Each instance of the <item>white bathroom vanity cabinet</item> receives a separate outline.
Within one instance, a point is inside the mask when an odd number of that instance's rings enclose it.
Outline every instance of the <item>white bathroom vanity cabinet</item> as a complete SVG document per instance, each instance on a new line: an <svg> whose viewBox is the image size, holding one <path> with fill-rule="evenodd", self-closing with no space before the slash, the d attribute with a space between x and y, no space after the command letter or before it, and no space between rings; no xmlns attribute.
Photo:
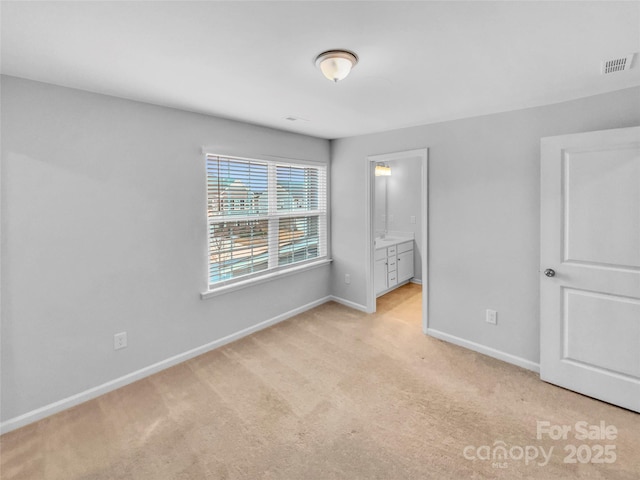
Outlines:
<svg viewBox="0 0 640 480"><path fill-rule="evenodd" d="M384 239L376 239L374 270L374 280L376 297L386 293L411 280L414 275L414 240L386 238Z"/></svg>

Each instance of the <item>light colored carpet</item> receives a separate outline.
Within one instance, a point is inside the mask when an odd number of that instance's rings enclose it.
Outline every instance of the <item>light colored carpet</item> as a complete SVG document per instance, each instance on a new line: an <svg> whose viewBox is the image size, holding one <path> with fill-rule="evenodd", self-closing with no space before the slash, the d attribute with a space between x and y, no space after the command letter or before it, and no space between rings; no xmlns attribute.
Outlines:
<svg viewBox="0 0 640 480"><path fill-rule="evenodd" d="M561 479L579 478L637 480L640 476L640 415L541 382L536 374L420 334L420 287L408 285L380 298L377 315L367 315L330 302L273 327L54 416L1 437L2 479L285 479L298 480L520 478ZM535 439L537 420L573 427L577 421L612 424L619 430L616 440L576 440L571 433L568 440ZM614 444L616 459L613 463L564 463L567 444L582 445L581 459L598 457L596 445ZM502 441L515 458L489 460L464 458L483 456ZM539 447L554 449L549 463L543 467ZM531 457L535 446L539 456L534 462L516 458L527 448Z"/></svg>

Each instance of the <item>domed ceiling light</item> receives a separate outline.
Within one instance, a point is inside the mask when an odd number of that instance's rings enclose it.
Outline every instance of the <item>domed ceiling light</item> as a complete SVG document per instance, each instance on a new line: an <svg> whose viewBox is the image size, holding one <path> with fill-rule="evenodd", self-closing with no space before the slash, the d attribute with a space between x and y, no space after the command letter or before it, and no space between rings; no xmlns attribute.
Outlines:
<svg viewBox="0 0 640 480"><path fill-rule="evenodd" d="M321 53L316 59L315 64L319 67L326 78L334 82L344 79L349 74L351 70L358 62L358 58L354 53L344 50L331 50Z"/></svg>

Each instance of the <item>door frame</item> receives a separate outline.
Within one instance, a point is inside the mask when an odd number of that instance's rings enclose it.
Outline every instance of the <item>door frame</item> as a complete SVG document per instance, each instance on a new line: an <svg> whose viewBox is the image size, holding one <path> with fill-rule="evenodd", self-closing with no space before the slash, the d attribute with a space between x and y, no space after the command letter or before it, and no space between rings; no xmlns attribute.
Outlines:
<svg viewBox="0 0 640 480"><path fill-rule="evenodd" d="M376 313L376 300L374 280L374 257L373 253L375 249L374 214L375 188L374 184L375 178L374 173L375 163L419 158L421 162L421 202L422 240L420 246L422 257L421 265L422 271L422 332L427 335L428 323L428 292L429 288L428 253L428 148L418 149L366 156L365 164L366 192L366 256L367 260L365 276L366 280L366 313Z"/></svg>

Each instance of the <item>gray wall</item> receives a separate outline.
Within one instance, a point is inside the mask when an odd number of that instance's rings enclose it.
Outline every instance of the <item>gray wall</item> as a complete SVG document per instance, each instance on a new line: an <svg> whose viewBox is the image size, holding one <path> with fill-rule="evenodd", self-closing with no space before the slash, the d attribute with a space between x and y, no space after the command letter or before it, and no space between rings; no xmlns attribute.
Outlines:
<svg viewBox="0 0 640 480"><path fill-rule="evenodd" d="M431 328L537 363L539 358L539 287L539 147L540 137L640 125L640 87L612 93L549 106L428 125L370 135L335 140L332 145L332 242L333 247L332 286L334 295L361 305L366 303L365 269L366 223L366 156L429 147L429 271L426 275L430 293L429 315ZM498 310L498 326L485 323L484 312L487 307ZM347 285L342 281L345 273L351 273L351 284Z"/></svg>
<svg viewBox="0 0 640 480"><path fill-rule="evenodd" d="M206 289L205 169L201 151L202 145L217 145L220 153L261 154L329 162L329 141L10 77L2 77L2 346L2 420L9 419L86 390L246 328L329 295L329 266L322 267L203 301L198 295ZM128 331L129 348L113 351L113 334Z"/></svg>

